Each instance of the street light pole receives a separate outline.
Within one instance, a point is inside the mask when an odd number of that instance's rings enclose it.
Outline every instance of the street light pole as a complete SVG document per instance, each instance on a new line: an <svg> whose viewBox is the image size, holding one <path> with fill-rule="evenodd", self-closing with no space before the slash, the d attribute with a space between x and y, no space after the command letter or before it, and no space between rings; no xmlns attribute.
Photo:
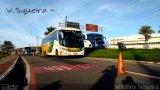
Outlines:
<svg viewBox="0 0 160 90"><path fill-rule="evenodd" d="M67 15L65 18L65 27L67 27Z"/></svg>
<svg viewBox="0 0 160 90"><path fill-rule="evenodd" d="M103 27L101 27L102 34L103 36Z"/></svg>

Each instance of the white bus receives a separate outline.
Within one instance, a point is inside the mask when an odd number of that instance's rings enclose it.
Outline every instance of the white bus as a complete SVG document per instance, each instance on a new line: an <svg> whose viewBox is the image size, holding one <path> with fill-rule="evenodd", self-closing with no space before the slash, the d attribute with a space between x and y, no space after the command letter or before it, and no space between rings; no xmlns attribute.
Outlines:
<svg viewBox="0 0 160 90"><path fill-rule="evenodd" d="M84 55L84 46L83 37L82 33L80 29L73 28L63 27L58 27L58 28L45 37L42 41L42 55L44 56L48 55L63 56L71 56Z"/></svg>
<svg viewBox="0 0 160 90"><path fill-rule="evenodd" d="M86 49L91 48L92 48L92 43L87 39L87 35L85 34L83 34L84 42L84 46Z"/></svg>

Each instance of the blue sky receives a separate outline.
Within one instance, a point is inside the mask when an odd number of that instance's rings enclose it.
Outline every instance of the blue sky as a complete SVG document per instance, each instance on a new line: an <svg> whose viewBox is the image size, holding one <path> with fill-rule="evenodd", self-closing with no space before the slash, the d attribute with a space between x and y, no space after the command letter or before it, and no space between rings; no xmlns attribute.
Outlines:
<svg viewBox="0 0 160 90"><path fill-rule="evenodd" d="M100 27L104 27L104 36L107 38L116 37L120 37L138 34L138 32L141 26L146 25L150 25L155 32L157 32L160 28L159 29L160 23L160 0L1 0L0 3L0 37L1 43L5 40L9 40L13 42L17 48L31 45L32 46L38 45L37 44L37 40L36 38L38 35L39 39L39 45L41 44L41 40L45 37L43 34L45 30L46 32L46 27L53 26L53 27L57 27L59 22L61 22L64 20L65 16L68 16L68 20L71 21L78 22L82 25L89 24L96 24ZM24 15L24 13L19 13L19 10L23 10L24 9L39 9L46 10L46 12L39 11L41 12L38 13L29 13ZM13 13L8 13L10 12L6 11L12 8ZM101 31L97 32L101 34ZM54 10L56 11L50 11L52 10L50 9Z"/></svg>

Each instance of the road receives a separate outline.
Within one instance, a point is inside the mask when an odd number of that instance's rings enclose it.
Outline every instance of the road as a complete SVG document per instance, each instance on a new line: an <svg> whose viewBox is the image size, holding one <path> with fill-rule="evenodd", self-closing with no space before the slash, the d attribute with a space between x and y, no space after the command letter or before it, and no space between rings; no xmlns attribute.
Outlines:
<svg viewBox="0 0 160 90"><path fill-rule="evenodd" d="M125 71L128 73L125 75L117 75L117 61L113 60L108 60L92 58L88 58L70 57L59 57L61 58L54 57L50 57L30 56L23 56L25 59L30 65L32 73L32 80L31 78L32 83L35 83L31 86L39 90L101 90L122 89L139 89L141 90L160 89L160 65L145 64L129 62L124 62L125 64Z"/></svg>

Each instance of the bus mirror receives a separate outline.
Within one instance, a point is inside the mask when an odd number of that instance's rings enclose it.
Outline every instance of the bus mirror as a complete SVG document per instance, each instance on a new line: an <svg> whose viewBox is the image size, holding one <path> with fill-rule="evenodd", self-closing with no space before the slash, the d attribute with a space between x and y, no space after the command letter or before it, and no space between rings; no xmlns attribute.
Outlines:
<svg viewBox="0 0 160 90"><path fill-rule="evenodd" d="M106 39L106 37L102 37L104 38L105 41Z"/></svg>
<svg viewBox="0 0 160 90"><path fill-rule="evenodd" d="M87 40L87 35L84 35L84 39Z"/></svg>
<svg viewBox="0 0 160 90"><path fill-rule="evenodd" d="M60 33L62 40L64 37L64 35L61 31L61 35Z"/></svg>

